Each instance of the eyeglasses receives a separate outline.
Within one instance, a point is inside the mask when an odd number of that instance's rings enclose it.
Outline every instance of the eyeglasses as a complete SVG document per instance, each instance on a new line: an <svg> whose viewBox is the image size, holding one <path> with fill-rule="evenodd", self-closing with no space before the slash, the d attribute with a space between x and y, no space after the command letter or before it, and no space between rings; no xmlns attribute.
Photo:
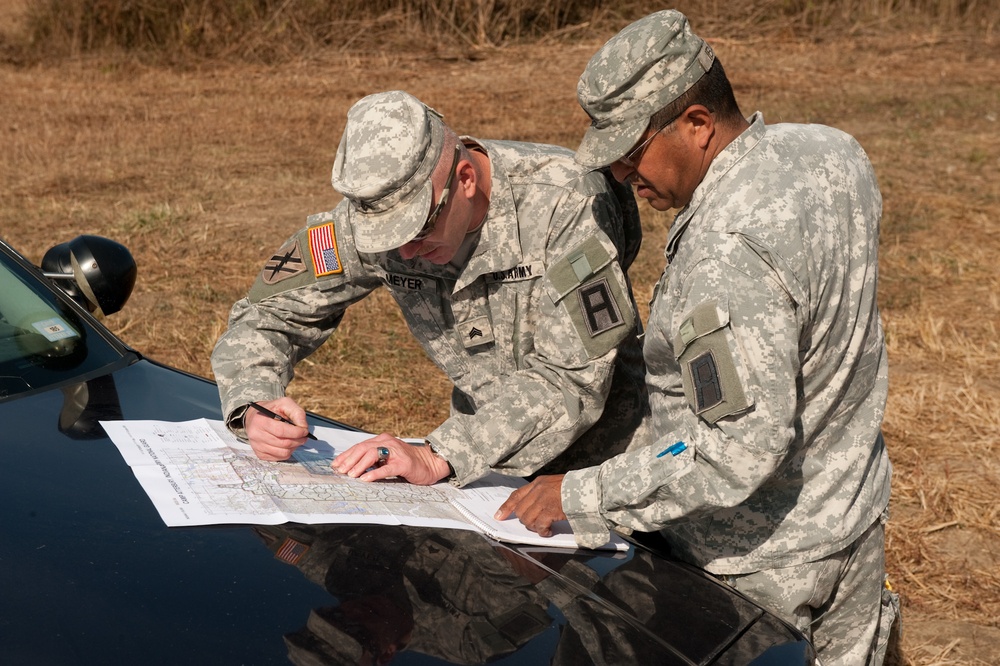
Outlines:
<svg viewBox="0 0 1000 666"><path fill-rule="evenodd" d="M460 156L461 144L457 143L455 146L454 157L448 177L444 185L440 199L438 203L431 212L420 232L409 241L410 243L422 241L431 235L434 231L438 217L439 217L449 198L450 190Z"/></svg>
<svg viewBox="0 0 1000 666"><path fill-rule="evenodd" d="M617 160L621 164L630 169L636 169L646 149L650 143L658 134L676 121L683 113L683 111L657 129L652 134L622 157Z"/></svg>

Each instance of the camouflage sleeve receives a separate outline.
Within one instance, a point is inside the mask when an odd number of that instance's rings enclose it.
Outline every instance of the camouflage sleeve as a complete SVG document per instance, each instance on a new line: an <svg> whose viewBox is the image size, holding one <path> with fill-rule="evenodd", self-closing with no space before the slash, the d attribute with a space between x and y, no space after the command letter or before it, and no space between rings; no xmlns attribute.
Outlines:
<svg viewBox="0 0 1000 666"><path fill-rule="evenodd" d="M601 417L611 385L619 346L629 336L636 336L637 315L628 282L618 262L616 248L596 224L594 216L607 214L604 201L598 206L593 198L576 197L562 207L550 228L550 250L554 255L539 286L532 293L531 312L523 315L521 303L498 315L516 319L518 326L534 326L531 350L515 350L519 370L499 380L495 397L472 414L455 413L428 437L435 449L453 465L457 486L472 482L492 469L507 474L525 476L535 472L562 453Z"/></svg>
<svg viewBox="0 0 1000 666"><path fill-rule="evenodd" d="M603 170L592 172L589 177L600 178L602 183L607 183L606 189L597 197L598 205L606 206L608 211L606 215L598 215L597 221L618 249L619 262L623 270L627 272L640 251L643 233L641 220L632 186L617 181L611 173L609 167Z"/></svg>
<svg viewBox="0 0 1000 666"><path fill-rule="evenodd" d="M580 544L591 548L607 540L607 529L654 531L677 519L692 518L741 504L784 463L795 440L794 425L797 407L796 378L799 373L797 312L783 288L764 270L747 270L747 266L714 260L701 262L686 280L677 308L668 313L654 307L649 324L646 353L670 354L677 372L649 376L651 395L672 396L652 405L658 438L652 445L633 449L598 466L567 473L562 486L562 504ZM660 329L670 336L669 345L654 334ZM797 501L792 490L786 499L791 507Z"/></svg>
<svg viewBox="0 0 1000 666"><path fill-rule="evenodd" d="M353 245L339 226L335 230L328 215L310 217L310 225L288 240L265 264L247 297L237 301L231 310L227 330L216 343L211 359L222 402L223 417L237 435L244 436L240 418L248 402L272 399L283 396L294 375L295 365L317 349L337 328L348 305L364 297L380 284L377 280L365 276L359 262L351 254ZM316 242L317 230L329 233L334 254L326 247L327 261L318 263L311 258L314 252L318 257L325 248Z"/></svg>

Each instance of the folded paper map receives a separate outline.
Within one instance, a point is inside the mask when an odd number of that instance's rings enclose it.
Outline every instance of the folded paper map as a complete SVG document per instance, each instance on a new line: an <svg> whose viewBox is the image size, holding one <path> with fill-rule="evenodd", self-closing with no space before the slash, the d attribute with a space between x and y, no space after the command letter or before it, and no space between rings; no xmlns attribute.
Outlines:
<svg viewBox="0 0 1000 666"><path fill-rule="evenodd" d="M187 526L212 524L365 523L476 530L500 541L558 547L577 548L567 521L554 524L552 537L542 537L524 528L515 517L502 522L492 518L496 510L524 480L495 473L460 489L446 483L420 487L398 479L367 483L337 473L329 466L335 455L373 435L331 427L315 427L316 441L308 440L287 462L269 462L258 459L249 446L230 433L222 422L203 419L184 422L150 421L105 421L101 423L168 526ZM628 544L613 534L606 548L625 550Z"/></svg>

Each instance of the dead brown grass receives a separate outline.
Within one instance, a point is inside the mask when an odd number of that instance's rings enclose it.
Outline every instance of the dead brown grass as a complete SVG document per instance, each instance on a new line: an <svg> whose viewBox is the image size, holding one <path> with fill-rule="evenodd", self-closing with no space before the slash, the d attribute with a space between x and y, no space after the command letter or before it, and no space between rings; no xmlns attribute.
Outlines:
<svg viewBox="0 0 1000 666"><path fill-rule="evenodd" d="M346 110L358 97L376 90L403 88L434 104L462 133L575 145L587 123L574 98L575 80L599 42L482 49L473 58L461 51L328 55L272 67L227 64L168 71L110 59L66 62L57 67L0 68L0 233L36 261L50 244L83 233L97 233L127 242L137 257L141 274L132 303L108 322L121 337L150 356L202 375L210 374L208 356L232 302L244 293L261 263L310 213L331 208L338 200L329 185L329 171ZM905 603L904 662L915 665L1000 663L1000 534L998 522L1000 403L1000 294L996 267L1000 260L1000 48L990 33L924 31L851 38L720 38L713 40L734 81L745 112L761 108L769 121L823 122L857 135L876 163L885 199L880 296L890 349L891 387L885 430L895 468L889 548L889 572ZM391 301L379 295L352 309L336 337L302 367L293 394L312 409L369 429L419 434L445 418L448 387L412 341ZM645 211L646 241L632 275L643 304L663 265L662 248L670 216Z"/></svg>
<svg viewBox="0 0 1000 666"><path fill-rule="evenodd" d="M652 10L647 2L623 0L611 3L600 0L6 0L6 5L16 5L20 29L0 34L0 58L22 62L49 62L96 53L178 66L206 60L278 63L322 50L373 53L381 50L457 48L475 51L538 40L549 42L602 38ZM714 0L678 0L674 7L697 18L702 30L712 30L717 36L780 35L794 34L822 39L832 34L879 34L888 28L920 26L932 30L963 28L990 33L1000 24L1000 5L980 0L763 0L736 3Z"/></svg>

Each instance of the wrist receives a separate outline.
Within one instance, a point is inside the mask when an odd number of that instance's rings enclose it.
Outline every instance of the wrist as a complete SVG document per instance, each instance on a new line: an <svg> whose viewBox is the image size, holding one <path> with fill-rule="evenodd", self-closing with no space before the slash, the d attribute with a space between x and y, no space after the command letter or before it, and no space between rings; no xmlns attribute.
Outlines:
<svg viewBox="0 0 1000 666"><path fill-rule="evenodd" d="M440 475L439 480L449 480L455 477L455 471L453 466L439 453L435 449L433 443L429 440L425 438L424 443L428 448L435 460L435 465L436 469Z"/></svg>
<svg viewBox="0 0 1000 666"><path fill-rule="evenodd" d="M248 404L244 404L233 410L226 421L226 425L229 430L240 439L246 441L248 438L246 431L247 412L251 411Z"/></svg>

